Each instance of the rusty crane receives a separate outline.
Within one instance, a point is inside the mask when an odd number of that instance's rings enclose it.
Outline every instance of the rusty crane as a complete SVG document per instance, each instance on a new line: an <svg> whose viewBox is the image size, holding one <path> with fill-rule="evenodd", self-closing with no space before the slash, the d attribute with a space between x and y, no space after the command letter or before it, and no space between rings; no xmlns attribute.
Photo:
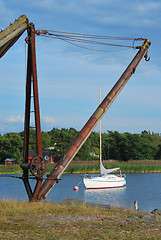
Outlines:
<svg viewBox="0 0 161 240"><path fill-rule="evenodd" d="M74 157L87 139L99 121L108 109L134 73L136 69L143 57L145 57L145 60L149 60L147 53L151 43L148 39L141 39L144 40L141 46L136 47L138 51L134 58L111 90L100 104L79 133L76 138L67 150L62 158L58 162L54 168L44 181L45 168L44 160L42 154L42 149L41 130L40 121L39 104L38 85L36 63L35 40L35 34L39 35L42 34L50 34L46 31L36 31L33 23L29 23L28 19L25 15L21 15L15 22L5 29L0 32L0 57L2 57L9 49L19 38L25 30L29 33L26 39L28 46L27 69L26 86L26 98L25 111L24 134L24 141L23 162L21 165L23 172L22 179L28 195L30 201L39 201L44 199L55 184L59 181L60 177L71 162ZM32 159L30 163L28 159L29 151L29 133L30 125L31 103L31 97L33 97L34 101L35 131L36 129L36 145L37 153ZM29 180L30 172L36 180L36 183L34 189L31 188ZM61 39L61 35L57 37ZM30 94L33 93L33 96Z"/></svg>

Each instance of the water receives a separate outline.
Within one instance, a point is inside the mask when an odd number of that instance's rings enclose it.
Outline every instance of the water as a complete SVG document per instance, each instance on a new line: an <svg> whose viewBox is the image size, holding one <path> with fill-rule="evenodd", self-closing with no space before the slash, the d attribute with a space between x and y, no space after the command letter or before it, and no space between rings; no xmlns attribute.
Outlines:
<svg viewBox="0 0 161 240"><path fill-rule="evenodd" d="M48 195L46 199L48 201L55 201L60 204L64 197L80 199L86 202L98 203L103 204L109 204L115 206L127 207L129 208L133 207L135 200L138 200L139 210L151 211L156 208L161 209L161 173L134 173L132 174L126 174L127 186L123 188L114 189L94 190L86 190L83 183L81 174L64 174L61 178L62 180L57 184L56 184ZM28 198L22 180L6 177L0 174L0 199L6 199L6 198L19 201L28 201ZM74 191L73 188L75 185L79 185L79 191ZM36 180L31 180L31 184L34 186Z"/></svg>

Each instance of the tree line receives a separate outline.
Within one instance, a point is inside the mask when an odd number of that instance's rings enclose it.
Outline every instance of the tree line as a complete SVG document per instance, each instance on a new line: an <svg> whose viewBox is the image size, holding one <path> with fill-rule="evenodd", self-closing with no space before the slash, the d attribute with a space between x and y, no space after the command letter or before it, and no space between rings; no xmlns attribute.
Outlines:
<svg viewBox="0 0 161 240"><path fill-rule="evenodd" d="M157 133L152 133L147 131L143 131L139 134L133 134L128 132L122 133L117 132L119 131L107 131L107 133L102 133L102 156L104 160L115 159L121 161L135 160L152 159L161 159L161 134ZM78 133L76 129L72 128L68 129L63 128L61 129L53 128L51 131L45 132L42 131L42 145L44 150L50 148L55 157L61 157L74 140ZM4 160L8 157L16 159L17 163L22 163L22 158L24 136L24 132L16 133L10 132L0 136L0 163L4 163ZM95 158L89 154L92 152L99 156L99 133L93 131L90 136L75 157L75 160L90 160ZM35 130L31 129L30 132L30 141L29 150L35 150L35 144L36 140L35 136Z"/></svg>

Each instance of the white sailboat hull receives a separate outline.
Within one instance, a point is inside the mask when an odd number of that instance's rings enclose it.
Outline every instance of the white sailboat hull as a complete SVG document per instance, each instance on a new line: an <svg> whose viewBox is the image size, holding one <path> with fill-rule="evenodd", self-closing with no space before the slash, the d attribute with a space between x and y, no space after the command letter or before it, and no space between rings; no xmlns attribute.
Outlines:
<svg viewBox="0 0 161 240"><path fill-rule="evenodd" d="M84 177L83 180L84 184L87 189L98 189L115 188L124 187L126 184L126 179L123 177L119 175L108 174L106 175L100 176L88 177Z"/></svg>
<svg viewBox="0 0 161 240"><path fill-rule="evenodd" d="M102 154L101 145L102 147L101 138L101 119L100 122L100 176L85 176L83 179L84 184L87 189L101 189L114 188L118 188L123 187L126 185L126 181L125 177L121 175L117 175L111 174L111 173L120 169L120 168L107 169L103 166L102 159ZM101 104L101 90L99 93L99 98Z"/></svg>

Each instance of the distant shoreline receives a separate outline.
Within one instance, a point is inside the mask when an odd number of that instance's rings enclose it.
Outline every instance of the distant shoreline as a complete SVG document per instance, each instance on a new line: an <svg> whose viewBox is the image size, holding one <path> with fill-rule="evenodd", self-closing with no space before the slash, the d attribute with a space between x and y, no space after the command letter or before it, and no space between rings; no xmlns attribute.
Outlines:
<svg viewBox="0 0 161 240"><path fill-rule="evenodd" d="M107 168L111 168L120 167L122 173L161 173L161 160L131 160L127 162L120 161L114 160L104 160L103 162L105 167ZM72 174L83 174L87 173L88 174L92 174L99 173L99 162L95 160L91 160L89 161L73 161L68 167L65 172L65 173ZM0 165L0 174L22 174L23 172L19 165L15 164L10 166ZM51 164L48 164L46 173L50 173L52 169L53 169L55 165L50 163Z"/></svg>

